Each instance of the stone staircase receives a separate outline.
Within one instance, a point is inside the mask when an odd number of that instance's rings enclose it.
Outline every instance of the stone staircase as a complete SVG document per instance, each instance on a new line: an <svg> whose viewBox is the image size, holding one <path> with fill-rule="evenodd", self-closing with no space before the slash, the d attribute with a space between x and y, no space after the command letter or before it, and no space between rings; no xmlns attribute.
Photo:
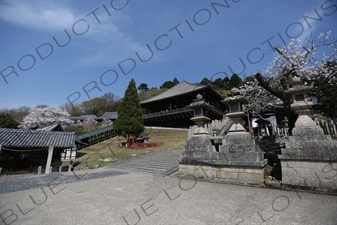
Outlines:
<svg viewBox="0 0 337 225"><path fill-rule="evenodd" d="M160 175L168 175L178 170L178 167L180 156L184 148L178 148L176 149L159 151L154 153L140 156L131 159L120 161L122 162L112 164L110 167L114 170L124 172L129 172L140 173Z"/></svg>

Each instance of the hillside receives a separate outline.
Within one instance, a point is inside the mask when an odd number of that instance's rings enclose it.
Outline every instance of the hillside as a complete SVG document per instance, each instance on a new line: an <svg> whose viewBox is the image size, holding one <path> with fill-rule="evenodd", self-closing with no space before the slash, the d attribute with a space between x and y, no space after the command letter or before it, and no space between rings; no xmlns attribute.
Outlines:
<svg viewBox="0 0 337 225"><path fill-rule="evenodd" d="M172 149L178 147L185 146L188 136L187 130L165 129L150 129L146 128L144 132L149 134L150 138L149 142L154 142L158 144L156 148L138 149L130 149L120 148L119 145L120 142L124 142L127 140L125 138L118 136L88 147L78 151L78 157L75 161L76 169L79 169L87 167L89 168L97 165L101 166L105 165L110 164L119 160L125 159L139 155L146 154L160 150L167 150Z"/></svg>

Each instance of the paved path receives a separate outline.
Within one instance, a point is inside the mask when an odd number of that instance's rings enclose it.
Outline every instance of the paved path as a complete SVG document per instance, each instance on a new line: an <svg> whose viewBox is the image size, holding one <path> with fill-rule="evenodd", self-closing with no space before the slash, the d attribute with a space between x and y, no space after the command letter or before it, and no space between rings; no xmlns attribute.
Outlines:
<svg viewBox="0 0 337 225"><path fill-rule="evenodd" d="M337 225L337 196L333 196L300 192L271 189L189 180L135 173L129 173L95 179L91 179L57 185L56 182L46 182L43 187L26 190L0 194L0 224L23 225L48 224L53 225L93 224L102 225L125 225L129 224L148 225L156 224L165 225L177 224L182 225L208 225L212 224L243 225L259 224L266 225L302 225L315 225L319 224L330 225Z"/></svg>
<svg viewBox="0 0 337 225"><path fill-rule="evenodd" d="M213 224L244 225L259 224L266 225L270 224L277 225L324 224L337 225L337 196L290 191L198 181L193 179L166 177L162 175L171 171L176 167L182 148L154 153L146 156L138 157L117 164L96 169L25 177L0 178L0 225L33 224L67 225L78 224L110 224L120 225L135 224L141 225L164 224L192 224L203 225Z"/></svg>
<svg viewBox="0 0 337 225"><path fill-rule="evenodd" d="M58 173L55 172L48 175L43 174L39 175L27 176L4 177L0 178L0 194L42 187L47 183L52 181L55 184L63 184L76 182L85 180L96 179L121 175L133 172L138 173L160 175L167 175L171 174L178 169L178 162L183 148L178 149L160 151L150 154L137 157L107 166L96 169Z"/></svg>
<svg viewBox="0 0 337 225"><path fill-rule="evenodd" d="M178 165L181 154L183 150L182 148L177 148L177 149L161 151L157 152L147 155L140 156L132 159L123 161L119 163L115 163L108 167L114 170L126 172L132 172L150 174L163 175L167 175L171 174L178 169Z"/></svg>

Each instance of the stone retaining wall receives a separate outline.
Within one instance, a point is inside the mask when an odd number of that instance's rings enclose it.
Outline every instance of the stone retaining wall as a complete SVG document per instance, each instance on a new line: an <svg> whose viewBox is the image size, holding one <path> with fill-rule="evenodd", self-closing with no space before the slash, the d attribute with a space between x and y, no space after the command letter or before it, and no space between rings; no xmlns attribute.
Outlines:
<svg viewBox="0 0 337 225"><path fill-rule="evenodd" d="M217 166L197 165L193 165L179 164L179 174L188 175L192 175L199 179L220 179L223 181L231 183L250 184L260 184L264 183L265 169L267 167L259 168L247 167L245 168L241 166L239 167L232 167L234 166L228 167L221 166L215 167Z"/></svg>
<svg viewBox="0 0 337 225"><path fill-rule="evenodd" d="M282 172L282 180L283 186L293 187L297 187L305 189L315 190L320 191L330 191L337 192L337 161L329 163L325 162L312 161L308 161L286 160L281 160Z"/></svg>

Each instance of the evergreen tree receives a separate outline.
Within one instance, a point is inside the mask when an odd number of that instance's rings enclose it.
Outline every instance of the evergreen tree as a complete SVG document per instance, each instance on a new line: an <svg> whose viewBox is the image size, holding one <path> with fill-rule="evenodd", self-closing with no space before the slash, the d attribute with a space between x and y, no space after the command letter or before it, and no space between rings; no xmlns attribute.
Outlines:
<svg viewBox="0 0 337 225"><path fill-rule="evenodd" d="M230 80L227 76L223 78L225 79L222 80L223 84L223 86L226 90L230 90L229 86L229 82Z"/></svg>
<svg viewBox="0 0 337 225"><path fill-rule="evenodd" d="M135 81L132 79L129 84L125 92L125 94L121 104L118 110L118 118L113 124L114 129L117 134L121 136L125 137L129 134L135 135L136 137L144 131L144 127L143 123L142 112L137 92Z"/></svg>
<svg viewBox="0 0 337 225"><path fill-rule="evenodd" d="M143 83L139 85L138 90L140 90L141 93L145 92L149 90L148 85L145 83Z"/></svg>
<svg viewBox="0 0 337 225"><path fill-rule="evenodd" d="M173 80L174 85L178 84L179 82L179 81L175 76Z"/></svg>
<svg viewBox="0 0 337 225"><path fill-rule="evenodd" d="M160 89L165 89L163 88L169 89L173 87L174 86L179 83L179 81L175 76L173 80L174 81L165 81L160 87Z"/></svg>
<svg viewBox="0 0 337 225"><path fill-rule="evenodd" d="M207 85L211 83L211 82L208 78L204 77L202 81L199 83L202 84Z"/></svg>
<svg viewBox="0 0 337 225"><path fill-rule="evenodd" d="M317 108L325 115L331 118L336 118L337 114L337 100L336 102L337 96L337 85L332 85L329 79L325 78L321 78L314 80L314 90L320 103Z"/></svg>
<svg viewBox="0 0 337 225"><path fill-rule="evenodd" d="M2 113L0 113L0 128L17 128L19 124L18 122L14 120L10 114Z"/></svg>
<svg viewBox="0 0 337 225"><path fill-rule="evenodd" d="M213 85L220 88L223 88L224 86L221 78L218 78L213 81Z"/></svg>
<svg viewBox="0 0 337 225"><path fill-rule="evenodd" d="M242 85L242 80L238 75L234 73L231 77L229 81L229 90L230 90L235 87L238 88Z"/></svg>

